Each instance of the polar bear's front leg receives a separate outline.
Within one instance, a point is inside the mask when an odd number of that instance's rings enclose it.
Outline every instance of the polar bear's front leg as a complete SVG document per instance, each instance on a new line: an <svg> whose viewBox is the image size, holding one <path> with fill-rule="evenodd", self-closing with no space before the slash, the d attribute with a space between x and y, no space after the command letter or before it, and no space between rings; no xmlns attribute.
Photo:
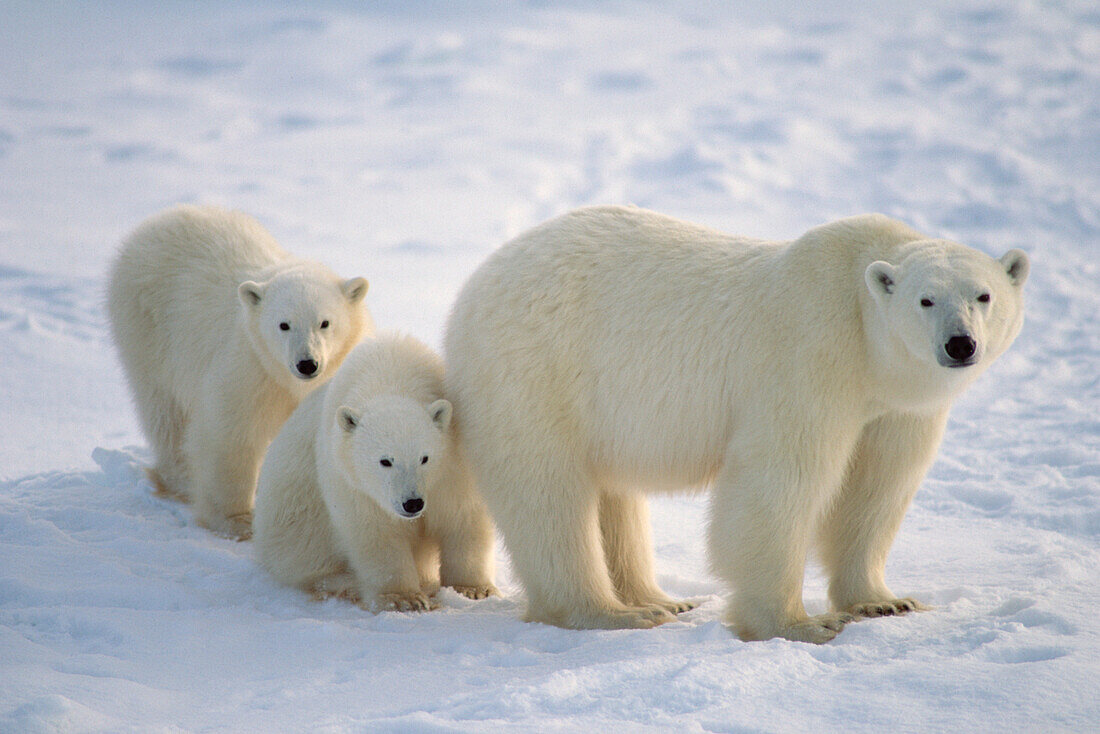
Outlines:
<svg viewBox="0 0 1100 734"><path fill-rule="evenodd" d="M643 607L653 605L676 615L694 608L692 602L672 599L660 589L656 581L650 517L646 497L635 494L604 491L599 497L599 521L607 566L617 595L624 604Z"/></svg>
<svg viewBox="0 0 1100 734"><path fill-rule="evenodd" d="M822 560L830 575L829 596L834 609L868 617L892 615L929 608L914 599L897 597L886 585L884 575L886 558L907 509L936 453L941 440L947 417L947 409L933 415L893 414L877 419L864 429L837 499L822 522L819 537Z"/></svg>

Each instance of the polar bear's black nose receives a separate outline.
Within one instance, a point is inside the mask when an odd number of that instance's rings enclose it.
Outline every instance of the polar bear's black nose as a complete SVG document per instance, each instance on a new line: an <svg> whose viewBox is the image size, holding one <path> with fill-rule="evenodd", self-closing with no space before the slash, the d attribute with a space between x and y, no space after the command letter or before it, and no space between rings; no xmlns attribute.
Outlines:
<svg viewBox="0 0 1100 734"><path fill-rule="evenodd" d="M412 498L404 501L401 508L409 515L414 515L422 511L425 503L422 498L416 497L418 498Z"/></svg>
<svg viewBox="0 0 1100 734"><path fill-rule="evenodd" d="M945 346L945 350L949 357L957 361L964 361L970 359L974 354L976 350L976 342L969 335L952 336L947 342Z"/></svg>
<svg viewBox="0 0 1100 734"><path fill-rule="evenodd" d="M297 363L296 367L299 373L304 376L309 377L313 376L316 373L318 365L315 360L307 359L309 360L302 360Z"/></svg>

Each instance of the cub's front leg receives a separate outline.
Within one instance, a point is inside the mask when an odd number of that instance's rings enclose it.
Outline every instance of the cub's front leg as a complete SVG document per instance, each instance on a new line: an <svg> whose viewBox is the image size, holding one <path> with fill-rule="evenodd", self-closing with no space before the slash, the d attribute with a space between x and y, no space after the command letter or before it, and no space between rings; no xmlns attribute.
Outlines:
<svg viewBox="0 0 1100 734"><path fill-rule="evenodd" d="M426 517L428 531L439 542L440 583L471 599L481 599L500 594L494 583L494 530L483 502L473 489L471 477L461 460L455 460L433 488Z"/></svg>
<svg viewBox="0 0 1100 734"><path fill-rule="evenodd" d="M252 536L252 513L259 471L265 449L293 410L294 404L284 391L272 385L261 376L253 375L242 385L243 376L234 381L235 372L229 368L212 374L204 387L204 399L187 427L186 446L190 465L194 468L195 488L194 507L199 524L227 537L245 540Z"/></svg>
<svg viewBox="0 0 1100 734"><path fill-rule="evenodd" d="M262 450L258 445L237 434L215 416L197 416L188 425L188 449L190 465L194 467L194 507L198 523L216 533L241 540L250 539L252 532L252 507Z"/></svg>
<svg viewBox="0 0 1100 734"><path fill-rule="evenodd" d="M345 497L335 501L332 513L336 532L347 556L349 566L357 582L361 607L375 613L386 611L429 611L439 606L420 586L420 576L414 553L414 544L418 530L416 523L391 518L367 497Z"/></svg>

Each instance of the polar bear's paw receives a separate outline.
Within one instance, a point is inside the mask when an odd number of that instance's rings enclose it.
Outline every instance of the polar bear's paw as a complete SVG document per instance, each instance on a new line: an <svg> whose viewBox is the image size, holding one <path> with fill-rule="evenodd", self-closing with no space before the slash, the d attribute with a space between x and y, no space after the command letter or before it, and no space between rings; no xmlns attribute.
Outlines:
<svg viewBox="0 0 1100 734"><path fill-rule="evenodd" d="M493 584L484 584L482 585L453 585L452 588L458 593L470 599L477 600L484 599L490 596L500 596L499 590Z"/></svg>
<svg viewBox="0 0 1100 734"><path fill-rule="evenodd" d="M562 622L541 619L536 616L531 616L530 621L548 621L552 624L572 629L648 629L675 620L675 615L657 604L644 606L606 609L584 613L574 611Z"/></svg>
<svg viewBox="0 0 1100 734"><path fill-rule="evenodd" d="M672 614L677 615L694 609L697 605L696 603L688 600L678 600L669 598L654 602L658 606Z"/></svg>
<svg viewBox="0 0 1100 734"><path fill-rule="evenodd" d="M829 613L811 617L804 621L789 625L780 632L779 636L793 641L823 644L835 638L847 623L854 621L855 617L848 613Z"/></svg>
<svg viewBox="0 0 1100 734"><path fill-rule="evenodd" d="M226 517L227 528L224 532L229 537L241 541L252 539L253 531L252 525L253 517L252 512L246 512Z"/></svg>
<svg viewBox="0 0 1100 734"><path fill-rule="evenodd" d="M674 615L688 611L698 606L695 602L673 599L657 589L632 594L628 593L620 593L619 597L626 605L634 607L658 607Z"/></svg>
<svg viewBox="0 0 1100 734"><path fill-rule="evenodd" d="M185 489L163 479L163 472L151 467L144 467L144 475L153 487L155 496L184 504L190 503L191 499Z"/></svg>
<svg viewBox="0 0 1100 734"><path fill-rule="evenodd" d="M670 614L680 614L695 609L696 603L691 601L674 599L653 585L645 584L639 584L635 587L619 588L615 592L619 600L628 606L639 606L646 607L657 606Z"/></svg>
<svg viewBox="0 0 1100 734"><path fill-rule="evenodd" d="M419 591L405 591L379 594L370 609L376 612L383 611L416 612L432 611L439 608L439 602L435 599L426 595Z"/></svg>
<svg viewBox="0 0 1100 734"><path fill-rule="evenodd" d="M314 582L309 591L313 600L319 601L331 598L338 598L358 604L361 600L358 584L353 574L346 572L324 577Z"/></svg>
<svg viewBox="0 0 1100 734"><path fill-rule="evenodd" d="M848 608L849 613L858 617L870 618L899 615L917 611L927 611L933 608L911 598L899 598L878 602L872 602L856 604Z"/></svg>
<svg viewBox="0 0 1100 734"><path fill-rule="evenodd" d="M230 539L240 541L250 540L253 534L252 525L252 512L243 512L226 517L214 516L198 517L198 523L217 535Z"/></svg>

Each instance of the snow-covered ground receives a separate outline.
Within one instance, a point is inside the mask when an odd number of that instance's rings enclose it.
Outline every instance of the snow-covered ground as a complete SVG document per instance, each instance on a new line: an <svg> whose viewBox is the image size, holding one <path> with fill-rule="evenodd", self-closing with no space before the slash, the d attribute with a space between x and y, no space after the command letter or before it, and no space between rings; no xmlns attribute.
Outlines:
<svg viewBox="0 0 1100 734"><path fill-rule="evenodd" d="M0 731L715 731L1087 731L1100 727L1100 266L1100 14L1094 2L947 0L889 3L482 2L46 3L1 1L0 12ZM650 631L578 632L519 622L523 595L499 550L502 598L473 603L445 590L437 613L370 615L346 603L317 603L273 583L253 561L251 544L226 541L196 527L188 508L153 497L138 468L147 456L105 325L101 291L108 261L119 239L144 216L179 201L217 202L253 213L292 251L372 280L368 300L380 326L408 331L438 346L447 309L460 284L484 256L511 235L578 204L630 202L733 232L783 239L838 216L878 210L994 254L1019 246L1032 256L1027 323L1015 347L957 404L940 455L902 528L887 570L892 587L938 606L934 612L852 624L830 645L738 642L720 623L722 587L705 570L705 496L670 496L653 500L659 577L668 592L702 602L678 621ZM826 607L821 575L811 567L805 593L811 612Z"/></svg>

